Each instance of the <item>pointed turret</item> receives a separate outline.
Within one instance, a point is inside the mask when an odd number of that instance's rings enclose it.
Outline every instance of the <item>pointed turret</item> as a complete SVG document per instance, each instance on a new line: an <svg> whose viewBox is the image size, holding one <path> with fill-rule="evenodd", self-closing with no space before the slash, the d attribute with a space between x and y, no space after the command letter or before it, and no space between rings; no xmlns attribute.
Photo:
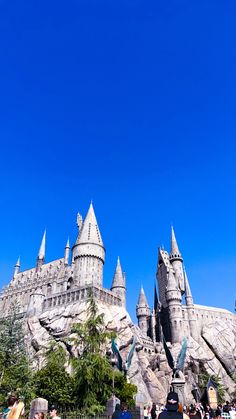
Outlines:
<svg viewBox="0 0 236 419"><path fill-rule="evenodd" d="M171 244L170 259L171 261L176 260L183 260L182 257L181 253L180 253L176 238L173 226L171 228Z"/></svg>
<svg viewBox="0 0 236 419"><path fill-rule="evenodd" d="M37 269L41 267L44 262L45 258L45 254L46 238L46 231L45 229L43 236L39 251L37 259L36 266Z"/></svg>
<svg viewBox="0 0 236 419"><path fill-rule="evenodd" d="M69 260L70 248L69 238L68 238L65 249L64 256L64 264L67 265L69 264Z"/></svg>
<svg viewBox="0 0 236 419"><path fill-rule="evenodd" d="M157 313L159 304L159 301L156 288L156 285L154 285L154 309L155 313Z"/></svg>
<svg viewBox="0 0 236 419"><path fill-rule="evenodd" d="M91 203L86 216L83 222L81 216L79 218L79 233L75 244L73 248L74 274L74 278L76 283L81 286L92 284L102 287L103 269L105 258L105 250L98 225L92 203Z"/></svg>
<svg viewBox="0 0 236 419"><path fill-rule="evenodd" d="M196 317L194 305L193 300L187 275L185 268L184 269L185 291L185 297L187 313L188 313L189 327L190 334L197 342L199 338L199 336L197 332L196 321Z"/></svg>
<svg viewBox="0 0 236 419"><path fill-rule="evenodd" d="M18 274L20 269L20 257L18 257L18 259L16 263L14 269L15 267L14 272L14 276Z"/></svg>
<svg viewBox="0 0 236 419"><path fill-rule="evenodd" d="M147 335L148 329L148 323L150 316L150 308L147 302L146 295L145 295L143 287L141 287L138 303L136 306L136 315L138 319L138 323L139 327L145 336Z"/></svg>
<svg viewBox="0 0 236 419"><path fill-rule="evenodd" d="M80 227L80 232L76 241L76 244L80 244L89 243L98 245L103 247L103 243L99 229L94 210L92 202L91 202L90 206L84 221Z"/></svg>
<svg viewBox="0 0 236 419"><path fill-rule="evenodd" d="M116 295L120 297L122 301L122 305L125 306L126 304L126 285L125 276L122 270L119 257L118 258L117 263L115 271L111 288L111 291L115 293Z"/></svg>
<svg viewBox="0 0 236 419"><path fill-rule="evenodd" d="M185 295L186 305L188 306L192 306L193 304L193 300L190 288L189 283L187 276L187 274L185 269L184 267L184 272L185 288Z"/></svg>
<svg viewBox="0 0 236 419"><path fill-rule="evenodd" d="M147 302L146 296L144 291L143 286L142 286L140 291L138 303L137 305L143 307L147 307L145 306L149 307L149 306Z"/></svg>

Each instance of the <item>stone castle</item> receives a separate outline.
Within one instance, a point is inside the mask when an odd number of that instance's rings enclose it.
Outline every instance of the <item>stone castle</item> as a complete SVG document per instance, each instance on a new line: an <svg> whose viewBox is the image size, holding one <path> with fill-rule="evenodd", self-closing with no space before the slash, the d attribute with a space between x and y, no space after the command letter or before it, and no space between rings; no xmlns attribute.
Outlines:
<svg viewBox="0 0 236 419"><path fill-rule="evenodd" d="M3 290L0 299L0 312L6 315L11 304L14 300L18 300L23 314L27 316L38 315L47 310L56 306L72 304L76 301L86 300L88 293L92 287L96 299L104 301L108 305L126 306L126 281L125 274L122 270L119 257L110 291L103 287L103 268L105 260L105 250L92 203L83 222L81 214L78 214L77 221L79 233L76 241L72 249L72 261L70 265L70 245L68 240L65 248L64 257L44 264L45 257L46 231L43 236L35 267L24 271L20 271L20 259L16 263L13 277L7 288ZM154 306L151 312L143 288L141 289L136 309L138 324L143 336L150 339L154 344L162 340L162 332L167 342L175 343L182 341L184 336L191 336L197 340L203 326L210 319L221 319L236 326L236 315L227 310L198 305L194 304L182 257L178 247L173 227L172 228L171 246L170 254L162 248L158 251L157 279L159 295L159 300L155 289L154 294ZM185 296L185 305L182 301Z"/></svg>
<svg viewBox="0 0 236 419"><path fill-rule="evenodd" d="M103 268L105 260L105 250L92 203L84 220L79 213L77 217L78 236L71 252L69 240L66 245L63 257L45 264L45 252L46 232L43 236L35 267L24 271L20 271L20 259L16 263L13 276L8 286L2 290L0 298L0 312L3 316L7 316L11 303L17 300L20 304L21 316L25 318L28 323L32 337L33 347L36 334L39 342L35 347L36 354L42 344L41 336L45 334L45 328L56 336L62 336L66 327L60 318L68 318L68 313L72 313L76 306L78 311L86 301L91 291L99 304L106 308L110 324L119 313L123 313L120 321L114 327L118 331L123 328L120 323L129 315L126 311L126 279L118 257L117 264L110 290L103 287ZM194 304L182 256L178 247L174 231L172 227L170 254L161 247L158 252L157 274L158 294L154 289L154 305L151 310L142 287L136 308L138 327L129 320L125 327L129 329L129 334L137 334L139 338L139 349L145 356L149 357L161 352L161 344L163 337L171 345L180 344L185 336L194 344L194 352L198 351L198 355L191 355L191 365L204 354L199 353L201 346L207 345L205 359L210 356L210 350L216 358L213 365L211 360L204 368L223 368L222 375L235 373L236 345L236 315L228 310ZM230 330L232 343L231 352L225 355L218 346L213 352L215 337L214 332L208 333L216 324L220 325L218 332L223 328ZM159 356L155 379L160 376L160 380L164 380L161 368L161 356ZM153 391L150 384L146 392L154 400ZM60 333L57 331L60 320ZM52 320L58 326L53 327ZM149 368L145 363L145 371ZM146 377L146 381L154 380ZM44 340L50 340L47 335ZM168 379L165 385L168 389ZM140 382L140 378L135 381Z"/></svg>

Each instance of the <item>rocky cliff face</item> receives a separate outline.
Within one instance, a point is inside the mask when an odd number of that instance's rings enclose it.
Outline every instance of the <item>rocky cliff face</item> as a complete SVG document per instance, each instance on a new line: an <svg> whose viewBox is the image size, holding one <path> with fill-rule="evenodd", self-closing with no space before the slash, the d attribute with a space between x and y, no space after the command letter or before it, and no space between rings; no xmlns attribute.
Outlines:
<svg viewBox="0 0 236 419"><path fill-rule="evenodd" d="M171 374L162 345L157 343L154 352L149 353L144 351L142 336L139 328L133 324L127 311L122 307L108 306L100 302L98 306L99 312L104 313L105 324L108 331L114 331L118 334L117 343L121 350L123 360L127 356L132 342L133 335L137 336L136 348L128 374L129 380L138 387L138 392L142 394L146 403L154 401L160 404L164 404L170 387L171 379ZM228 390L228 397L235 389L235 385L230 377L236 370L235 364L236 358L236 334L232 326L220 323L205 325L202 336L197 342L190 337L188 341L188 347L185 365L185 402L189 403L193 401L191 390L198 381L198 375L201 371L205 371L212 375L218 375ZM76 322L83 322L86 318L86 302L78 303L64 307L59 307L43 313L40 317L31 317L27 319L27 328L26 339L30 355L36 368L43 366L45 349L49 347L51 341L60 341L67 353L75 350L67 343L65 338L71 336L71 325ZM176 344L171 347L172 355L177 356L181 345Z"/></svg>

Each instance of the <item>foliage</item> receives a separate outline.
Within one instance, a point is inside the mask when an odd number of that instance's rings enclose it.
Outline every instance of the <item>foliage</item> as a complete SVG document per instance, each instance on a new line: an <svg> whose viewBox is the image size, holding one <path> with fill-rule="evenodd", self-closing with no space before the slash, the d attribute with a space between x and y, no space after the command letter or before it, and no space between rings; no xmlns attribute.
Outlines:
<svg viewBox="0 0 236 419"><path fill-rule="evenodd" d="M111 386L112 378L112 370L109 362L103 354L105 344L111 335L105 329L103 314L98 314L96 304L92 295L90 295L87 311L87 320L83 323L78 323L73 326L72 331L75 335L71 340L75 346L79 348L79 358L73 360L74 375L76 392L78 396L77 401L79 408L84 408L91 413L97 411L97 413L103 409L107 400L110 396L112 392Z"/></svg>
<svg viewBox="0 0 236 419"><path fill-rule="evenodd" d="M1 373L0 380L0 402L4 403L8 393L17 393L19 397L23 398L27 406L32 398L34 397L34 387L32 381L32 373L27 355L26 353L24 341L24 333L21 319L19 317L19 306L17 302L11 306L8 317L0 321L0 369Z"/></svg>
<svg viewBox="0 0 236 419"><path fill-rule="evenodd" d="M124 375L117 371L115 374L115 393L118 398L122 401L128 404L129 407L134 407L135 403L134 397L137 392L137 388L134 384L128 383Z"/></svg>
<svg viewBox="0 0 236 419"><path fill-rule="evenodd" d="M227 390L225 386L222 384L221 379L219 376L212 375L212 376L205 372L199 375L199 389L203 391L207 386L207 384L210 377L211 379L216 386L217 387L218 397L218 403L219 403L223 404L225 401L225 391Z"/></svg>
<svg viewBox="0 0 236 419"><path fill-rule="evenodd" d="M52 345L46 355L46 365L40 371L36 372L34 378L35 386L35 390L37 397L42 397L48 400L49 404L57 404L59 408L67 409L73 407L75 402L74 391L75 383L73 377L66 372L65 366L66 362L65 353L64 349L58 345Z"/></svg>

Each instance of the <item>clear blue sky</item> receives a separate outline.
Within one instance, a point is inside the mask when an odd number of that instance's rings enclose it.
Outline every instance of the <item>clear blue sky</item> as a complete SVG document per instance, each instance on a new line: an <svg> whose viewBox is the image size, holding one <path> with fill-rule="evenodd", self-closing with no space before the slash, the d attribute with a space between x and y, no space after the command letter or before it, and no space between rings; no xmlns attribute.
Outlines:
<svg viewBox="0 0 236 419"><path fill-rule="evenodd" d="M73 243L76 236L76 212L85 214L92 198L106 250L106 259L104 284L109 288L118 255L127 274L128 308L133 318L141 282L151 305L156 268L158 246L163 244L169 250L170 226L172 222L184 258L195 303L234 309L236 266L236 195L236 140L236 1L198 0L154 1L140 0L14 1L1 0L0 5L0 140L1 144L0 171L1 186L0 203L0 283L5 284L10 280L17 257L21 254L22 270L34 266L43 231L47 227L47 261L62 256L68 235Z"/></svg>

